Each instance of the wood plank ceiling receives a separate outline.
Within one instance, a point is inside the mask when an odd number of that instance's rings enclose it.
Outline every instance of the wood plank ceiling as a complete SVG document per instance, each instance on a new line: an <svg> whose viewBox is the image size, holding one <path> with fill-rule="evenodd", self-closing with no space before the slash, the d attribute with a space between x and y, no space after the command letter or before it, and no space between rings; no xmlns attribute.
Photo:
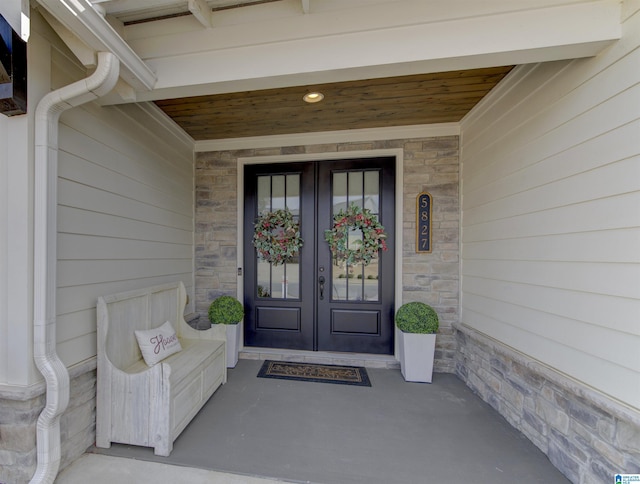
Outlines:
<svg viewBox="0 0 640 484"><path fill-rule="evenodd" d="M323 84L202 96L156 101L157 105L195 140L207 140L353 129L454 122L461 120L514 66L499 67ZM321 91L325 97L322 102L307 105L301 98L310 91Z"/></svg>

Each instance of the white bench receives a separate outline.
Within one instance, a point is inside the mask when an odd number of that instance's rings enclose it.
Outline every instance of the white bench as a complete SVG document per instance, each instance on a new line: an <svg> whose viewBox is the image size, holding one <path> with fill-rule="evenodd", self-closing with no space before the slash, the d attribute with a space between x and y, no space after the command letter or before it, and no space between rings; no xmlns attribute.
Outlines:
<svg viewBox="0 0 640 484"><path fill-rule="evenodd" d="M185 322L183 314L186 303L186 292L183 283L178 282L98 298L97 313L98 319L96 431L96 443L98 447L109 448L112 442L152 447L156 455L167 456L171 453L174 441L213 393L227 379L225 329L221 324L203 331L194 330ZM146 366L133 331L152 329L162 325L166 320L172 323L183 349L151 367Z"/></svg>

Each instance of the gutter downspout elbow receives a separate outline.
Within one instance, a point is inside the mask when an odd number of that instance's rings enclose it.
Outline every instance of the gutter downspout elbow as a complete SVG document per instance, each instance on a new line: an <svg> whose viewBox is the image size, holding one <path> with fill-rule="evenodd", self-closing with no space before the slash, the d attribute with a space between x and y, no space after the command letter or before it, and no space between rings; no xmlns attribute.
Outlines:
<svg viewBox="0 0 640 484"><path fill-rule="evenodd" d="M35 117L34 253L34 293L33 350L35 364L44 377L46 385L46 404L37 421L37 468L30 482L34 484L53 483L59 469L61 459L60 418L68 406L70 385L67 368L57 355L56 326L57 204L58 124L60 114L71 108L97 99L112 90L119 78L119 62L116 56L109 52L99 52L96 71L87 78L63 87L44 96L36 106Z"/></svg>

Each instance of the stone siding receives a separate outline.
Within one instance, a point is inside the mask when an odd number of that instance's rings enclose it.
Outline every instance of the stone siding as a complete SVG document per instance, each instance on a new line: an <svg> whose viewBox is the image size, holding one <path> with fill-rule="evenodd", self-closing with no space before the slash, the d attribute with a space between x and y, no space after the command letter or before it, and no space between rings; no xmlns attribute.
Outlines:
<svg viewBox="0 0 640 484"><path fill-rule="evenodd" d="M404 183L402 196L404 205L403 226L403 302L422 301L434 306L441 320L436 352L435 371L454 372L455 341L451 324L458 320L459 278L459 255L458 246L459 224L459 163L458 156L459 140L457 136L366 142L328 144L274 148L197 153L196 164L195 300L197 313L206 314L211 301L221 294L237 294L236 258L237 222L237 158L299 154L317 154L319 159L326 153L402 148L404 153ZM416 197L421 191L429 191L433 197L432 254L419 254L415 253Z"/></svg>
<svg viewBox="0 0 640 484"><path fill-rule="evenodd" d="M519 430L547 455L552 463L574 483L595 484L614 481L615 473L640 474L640 414L573 380L467 327L456 324L454 329L457 342L456 374L476 393L503 416L512 425Z"/></svg>
<svg viewBox="0 0 640 484"><path fill-rule="evenodd" d="M0 399L0 483L13 484L28 482L35 471L36 463L36 421L44 406L45 402L44 394L24 401L20 400Z"/></svg>
<svg viewBox="0 0 640 484"><path fill-rule="evenodd" d="M459 279L459 165L457 136L424 140L407 141L402 145L404 151L403 216L403 302L420 301L433 306L439 315L440 327L437 337L434 372L454 372L455 346L452 324L458 321ZM416 196L424 190L432 195L432 253L416 253Z"/></svg>
<svg viewBox="0 0 640 484"><path fill-rule="evenodd" d="M37 420L45 405L45 395L43 394L25 400L0 398L0 484L17 484L28 483L36 470L37 459L36 442L36 430ZM71 379L70 402L60 421L61 435L61 454L62 458L60 469L64 468L85 452L95 441L96 374L95 369Z"/></svg>

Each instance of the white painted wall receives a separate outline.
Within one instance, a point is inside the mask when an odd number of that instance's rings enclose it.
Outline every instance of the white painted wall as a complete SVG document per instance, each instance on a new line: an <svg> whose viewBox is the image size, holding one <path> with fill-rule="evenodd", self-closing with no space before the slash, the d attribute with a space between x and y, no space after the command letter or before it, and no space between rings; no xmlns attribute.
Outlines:
<svg viewBox="0 0 640 484"><path fill-rule="evenodd" d="M32 334L29 328L31 317L31 293L30 289L32 278L30 271L32 232L29 222L31 211L31 185L32 165L29 161L28 150L29 125L27 116L18 116L10 118L0 115L0 384L26 385L34 369L30 350L25 346L31 344Z"/></svg>
<svg viewBox="0 0 640 484"><path fill-rule="evenodd" d="M7 266L8 262L8 212L9 208L8 189L8 171L9 167L8 142L8 132L9 119L0 115L0 382L6 381L8 359L7 354L6 342L8 338L9 324L8 326L7 289L9 283Z"/></svg>
<svg viewBox="0 0 640 484"><path fill-rule="evenodd" d="M462 322L633 407L640 408L640 186L640 3L634 0L623 5L623 38L595 58L520 66L462 122Z"/></svg>
<svg viewBox="0 0 640 484"><path fill-rule="evenodd" d="M40 35L32 35L27 46L28 70L29 74L28 83L28 114L10 117L0 115L0 394L8 386L26 387L40 377L33 361L32 343L33 339L33 196L33 144L33 113L37 102L47 90L44 85L48 79L49 67L38 62L45 50L46 40Z"/></svg>
<svg viewBox="0 0 640 484"><path fill-rule="evenodd" d="M96 355L96 302L97 296L182 279L193 299L194 168L192 140L179 130L154 105L144 104L102 108L94 103L71 109L62 116L59 135L57 340L60 358L69 367ZM29 43L29 116L11 119L0 116L0 391L16 392L43 379L33 365L32 340L33 311L32 284L33 113L38 102L46 92L63 86L88 75L39 15L32 15L32 33Z"/></svg>
<svg viewBox="0 0 640 484"><path fill-rule="evenodd" d="M58 351L63 362L69 366L96 355L96 300L98 296L182 279L189 293L193 294L194 173L193 142L170 124L163 125L161 112L152 105L130 105L118 107L101 107L91 104L65 112L61 120L59 145L58 220L58 294L57 299ZM62 52L55 50L52 55L54 84L66 85L73 80L68 75L79 68Z"/></svg>

